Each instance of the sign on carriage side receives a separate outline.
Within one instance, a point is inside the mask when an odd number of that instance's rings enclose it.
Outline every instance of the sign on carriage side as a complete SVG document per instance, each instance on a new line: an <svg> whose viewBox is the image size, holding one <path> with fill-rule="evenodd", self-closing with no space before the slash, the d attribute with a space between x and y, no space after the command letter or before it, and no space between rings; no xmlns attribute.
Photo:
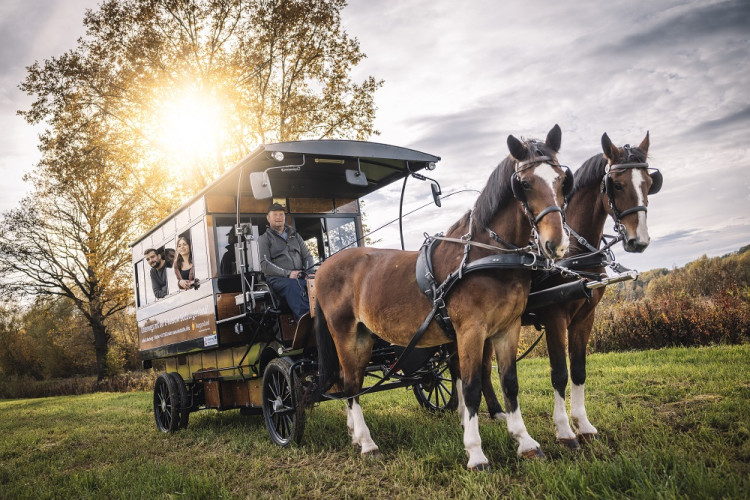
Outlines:
<svg viewBox="0 0 750 500"><path fill-rule="evenodd" d="M203 338L205 347L216 345L216 324L214 312L213 297L207 296L197 301L176 309L171 310L139 322L138 327L140 350L145 351L163 346L196 339Z"/></svg>

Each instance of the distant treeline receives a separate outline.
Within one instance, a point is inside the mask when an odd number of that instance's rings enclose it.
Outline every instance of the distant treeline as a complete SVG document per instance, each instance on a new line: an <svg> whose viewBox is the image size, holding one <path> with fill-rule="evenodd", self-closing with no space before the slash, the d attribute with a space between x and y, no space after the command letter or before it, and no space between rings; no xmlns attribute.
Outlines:
<svg viewBox="0 0 750 500"><path fill-rule="evenodd" d="M721 344L736 344L750 342L750 244L731 254L713 258L703 257L675 270L657 269L644 272L636 282L625 282L609 287L598 309L589 347L592 352L604 352L679 346L699 346Z"/></svg>
<svg viewBox="0 0 750 500"><path fill-rule="evenodd" d="M644 272L637 281L620 283L609 287L598 309L589 348L593 352L602 352L658 348L672 346L693 346L750 343L750 244L735 253L715 258L704 257L674 270L658 269ZM92 348L93 336L84 318L66 299L45 298L23 308L6 304L0 306L0 375L20 377L27 380L45 380L96 375L96 362ZM133 311L125 311L109 320L113 335L109 356L109 377L139 368L136 327ZM528 347L538 334L532 329L524 329L520 349ZM547 355L544 342L532 352L533 357Z"/></svg>

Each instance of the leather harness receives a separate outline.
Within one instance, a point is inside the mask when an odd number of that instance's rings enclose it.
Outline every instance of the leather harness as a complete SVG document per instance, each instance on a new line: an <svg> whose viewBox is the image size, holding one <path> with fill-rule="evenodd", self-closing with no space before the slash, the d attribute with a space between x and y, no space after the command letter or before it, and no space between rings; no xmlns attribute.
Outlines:
<svg viewBox="0 0 750 500"><path fill-rule="evenodd" d="M465 257L458 269L450 273L442 283L438 283L433 270L432 255L435 245L441 240L442 234L434 237L428 237L420 249L416 265L416 278L419 289L426 295L433 305L434 319L452 342L456 339L456 333L447 310L446 301L447 296L453 287L464 275L479 271L495 269L522 269L535 270L541 268L549 268L549 261L530 252L516 253L487 256L468 263L466 257L468 250L464 252ZM416 332L420 336L425 332ZM471 246L467 241L466 247Z"/></svg>

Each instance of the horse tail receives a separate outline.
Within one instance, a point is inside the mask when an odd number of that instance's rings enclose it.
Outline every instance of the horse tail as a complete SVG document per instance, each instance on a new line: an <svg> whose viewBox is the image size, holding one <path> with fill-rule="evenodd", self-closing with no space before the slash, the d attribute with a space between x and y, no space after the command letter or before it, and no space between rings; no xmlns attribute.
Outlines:
<svg viewBox="0 0 750 500"><path fill-rule="evenodd" d="M315 324L316 336L318 351L318 362L319 376L318 389L320 395L329 390L333 385L340 381L340 363L334 342L322 309L319 300L316 305Z"/></svg>

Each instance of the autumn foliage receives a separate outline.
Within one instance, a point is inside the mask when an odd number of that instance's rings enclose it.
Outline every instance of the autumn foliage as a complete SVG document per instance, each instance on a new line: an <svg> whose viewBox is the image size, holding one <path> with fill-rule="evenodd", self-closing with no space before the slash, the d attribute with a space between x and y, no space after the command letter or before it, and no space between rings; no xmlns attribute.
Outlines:
<svg viewBox="0 0 750 500"><path fill-rule="evenodd" d="M750 247L745 247L736 253L716 258L703 257L683 267L671 271L657 270L646 272L636 283L625 283L608 290L598 309L589 347L592 352L602 352L682 346L750 343Z"/></svg>

